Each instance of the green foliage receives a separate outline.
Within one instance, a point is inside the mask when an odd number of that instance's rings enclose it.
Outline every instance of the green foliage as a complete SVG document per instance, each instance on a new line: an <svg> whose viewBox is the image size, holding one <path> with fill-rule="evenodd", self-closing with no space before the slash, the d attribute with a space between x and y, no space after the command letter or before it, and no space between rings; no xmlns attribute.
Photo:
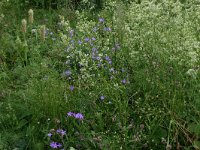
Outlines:
<svg viewBox="0 0 200 150"><path fill-rule="evenodd" d="M34 24L27 23L27 31L22 33L21 20L20 14L30 6L50 7L52 1L35 0L33 5L20 0L18 1L0 1L0 9L0 33L4 36L0 36L0 115L0 149L50 149L50 143L55 141L61 143L63 149L179 149L199 149L200 131L199 123L200 97L200 67L200 37L199 33L200 13L197 0L187 1L114 1L110 0L106 1L95 0L91 1L82 0L78 6L72 1L64 1L68 4L74 3L66 9L51 11L34 9ZM46 24L45 39L41 29L42 24ZM4 11L13 7L17 14ZM83 119L77 118L76 113L82 113ZM67 132L63 135L57 131L62 129ZM73 112L72 116L68 116L67 112ZM4 19L12 17L17 19ZM75 10L82 7L81 11ZM29 18L26 14L23 18Z"/></svg>

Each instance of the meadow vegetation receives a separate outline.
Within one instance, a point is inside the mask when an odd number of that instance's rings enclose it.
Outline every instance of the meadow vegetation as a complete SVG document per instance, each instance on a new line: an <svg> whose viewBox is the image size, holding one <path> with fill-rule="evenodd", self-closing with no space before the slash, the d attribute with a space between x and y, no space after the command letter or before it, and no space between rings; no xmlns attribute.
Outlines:
<svg viewBox="0 0 200 150"><path fill-rule="evenodd" d="M142 149L153 150L189 150L200 149L200 4L199 0L171 0L167 1L155 0L134 1L128 0L109 0L103 1L99 0L61 1L44 1L38 0L32 1L14 0L1 0L0 5L0 150L47 150L51 149L70 150L96 150L138 150Z"/></svg>

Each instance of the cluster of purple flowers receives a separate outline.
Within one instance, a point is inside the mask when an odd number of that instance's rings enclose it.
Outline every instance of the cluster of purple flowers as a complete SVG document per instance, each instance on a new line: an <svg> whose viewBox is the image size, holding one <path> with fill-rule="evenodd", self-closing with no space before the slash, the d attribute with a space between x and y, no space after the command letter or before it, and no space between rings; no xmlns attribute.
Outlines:
<svg viewBox="0 0 200 150"><path fill-rule="evenodd" d="M110 72L109 75L112 75L111 78L112 79L114 75L118 73L117 68L112 67L113 61L111 54L109 57L107 54L103 53L103 56L99 54L98 50L99 51L101 51L101 48L94 44L98 42L98 38L96 37L86 37L77 40L76 35L74 30L70 30L69 33L69 35L71 39L68 46L65 48L65 52L70 52L70 50L75 48L75 44L77 43L81 49L81 45L86 46L84 45L88 46L89 43L92 47L88 47L91 48L92 59L96 61L97 61L98 68L105 65L105 69L109 71ZM62 129L57 129L59 130L55 130L47 134L47 135L51 141L50 146L51 148L56 149L60 148L61 150L64 146L61 143L53 141L51 140L53 140L52 136L55 135L62 137L66 135L66 131ZM99 18L99 22L98 27L94 27L93 31L96 32L99 28L100 30L100 26L103 25L103 30L106 31L112 31L110 27L105 27L105 22L104 18ZM68 112L66 116L68 117L72 117L79 120L83 120L84 119L84 115L82 113ZM73 72L73 69L69 69L72 67L70 67L62 73L64 74L63 75L69 78L72 78L72 75L76 72ZM103 95L99 95L99 100L103 101L108 99L109 97ZM118 43L113 46L112 50L115 51L120 49L120 45ZM121 80L121 84L125 85L130 82L125 78L122 78ZM73 91L75 87L73 86L75 85L69 85L69 90ZM121 71L122 73L126 72L124 68L122 68ZM70 60L69 59L66 63L66 65L70 64ZM80 67L84 67L80 64L79 63ZM109 101L109 105L110 104L113 102ZM53 35L53 33L50 33L50 35ZM105 62L106 64L103 63Z"/></svg>
<svg viewBox="0 0 200 150"><path fill-rule="evenodd" d="M66 136L66 131L62 129L59 129L55 131L54 129L49 133L46 135L49 137L51 137L56 134L62 136L62 138L65 134ZM58 142L53 141L50 143L50 147L54 149L57 149L62 147L62 144Z"/></svg>
<svg viewBox="0 0 200 150"><path fill-rule="evenodd" d="M77 39L73 37L79 34L75 34L75 30L71 29L70 31L69 29L69 33L71 40L69 44L71 45L67 47L66 51L69 51L70 48L74 48L75 45L73 44L77 43L79 45L85 45L89 44L93 47L91 47L92 52L91 50L92 57L91 55L93 61L97 60L97 65L99 68L103 66L104 66L103 60L105 60L106 63L110 65L109 67L107 66L105 66L105 69L109 68L109 72L113 74L117 73L117 69L116 71L111 65L113 64L112 59L112 57L107 55L101 56L98 51L101 49L99 47L94 45L93 41L97 41L99 40L95 38L97 37L91 36L93 37L87 36ZM98 20L99 22L93 29L94 32L102 28L105 31L112 31L112 29L110 27L106 26L106 22L104 18L100 17ZM79 113L77 113L69 112L68 115L81 120L83 119L83 115ZM112 49L114 51L116 51L120 49L121 48L119 43L115 43ZM64 74L65 76L70 77L72 76L72 71L69 69L64 72ZM128 82L126 78L122 78L121 81L122 84L127 84ZM69 86L69 90L73 91L75 86L71 85ZM123 68L121 71L122 73L126 71ZM111 80L113 77L114 76L111 76Z"/></svg>
<svg viewBox="0 0 200 150"><path fill-rule="evenodd" d="M83 114L80 113L68 112L67 115L68 116L76 118L76 119L83 120L84 118Z"/></svg>

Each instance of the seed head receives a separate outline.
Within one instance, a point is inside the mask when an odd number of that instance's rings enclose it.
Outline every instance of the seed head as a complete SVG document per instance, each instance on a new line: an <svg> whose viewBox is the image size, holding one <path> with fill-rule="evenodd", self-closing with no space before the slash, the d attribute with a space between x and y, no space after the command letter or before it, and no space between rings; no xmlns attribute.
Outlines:
<svg viewBox="0 0 200 150"><path fill-rule="evenodd" d="M28 12L29 16L29 23L32 24L33 24L34 19L33 16L34 14L32 9L31 8Z"/></svg>
<svg viewBox="0 0 200 150"><path fill-rule="evenodd" d="M23 19L22 22L22 32L25 33L26 33L27 29L27 23L26 19Z"/></svg>

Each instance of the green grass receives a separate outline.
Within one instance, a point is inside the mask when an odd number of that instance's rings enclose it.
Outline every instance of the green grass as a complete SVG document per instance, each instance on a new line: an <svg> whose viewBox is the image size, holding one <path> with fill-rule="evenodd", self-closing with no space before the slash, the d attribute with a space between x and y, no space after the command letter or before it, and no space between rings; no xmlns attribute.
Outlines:
<svg viewBox="0 0 200 150"><path fill-rule="evenodd" d="M200 54L199 16L200 12L197 0L183 3L178 2L143 2L139 4L134 2L128 6L120 2L107 1L104 8L100 11L64 9L50 11L38 9L34 9L34 21L33 25L27 24L27 32L23 34L21 30L21 19L28 18L28 13L18 16L21 12L28 11L18 9L11 4L6 8L14 8L20 12L1 10L5 16L0 23L0 44L0 72L0 149L42 149L51 149L49 144L53 141L61 143L64 149L146 149L178 149L191 150L200 148L200 111ZM82 120L67 116L68 112L80 113L84 116ZM41 25L46 25L46 37L44 42L40 35ZM67 134L63 136L56 132L59 128L65 130ZM106 22L100 22L98 18L104 18ZM53 137L48 137L48 133L52 133ZM73 91L69 86L74 86ZM86 38L91 38L88 42ZM95 27L97 31L93 32Z"/></svg>

